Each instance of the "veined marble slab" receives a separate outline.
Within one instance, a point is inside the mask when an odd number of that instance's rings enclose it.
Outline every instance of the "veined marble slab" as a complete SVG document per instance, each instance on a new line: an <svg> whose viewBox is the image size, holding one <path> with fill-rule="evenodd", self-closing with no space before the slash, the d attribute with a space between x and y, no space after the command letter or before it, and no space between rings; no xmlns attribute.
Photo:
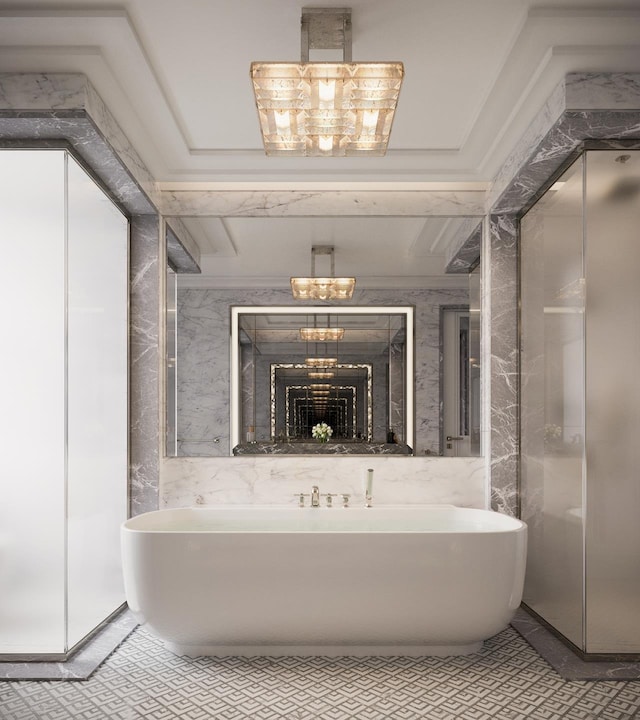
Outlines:
<svg viewBox="0 0 640 720"><path fill-rule="evenodd" d="M306 455L310 454L323 455L411 455L411 449L408 445L401 443L391 443L350 442L344 443L331 441L326 443L312 442L280 442L276 443L264 442L243 443L233 448L233 456L246 455Z"/></svg>
<svg viewBox="0 0 640 720"><path fill-rule="evenodd" d="M271 217L288 217L326 215L335 216L370 216L374 215L411 216L473 216L482 217L485 211L485 191L372 191L304 191L300 190L284 191L216 191L206 190L176 191L168 190L162 192L160 209L163 214L168 216Z"/></svg>
<svg viewBox="0 0 640 720"><path fill-rule="evenodd" d="M214 504L295 504L301 492L309 492L312 485L319 485L321 492L351 493L351 505L364 503L363 484L368 469L374 469L373 504L451 504L463 507L485 508L485 475L483 458L458 458L387 456L373 455L368 457L346 456L323 457L317 456L255 456L218 458L164 458L161 464L161 508Z"/></svg>

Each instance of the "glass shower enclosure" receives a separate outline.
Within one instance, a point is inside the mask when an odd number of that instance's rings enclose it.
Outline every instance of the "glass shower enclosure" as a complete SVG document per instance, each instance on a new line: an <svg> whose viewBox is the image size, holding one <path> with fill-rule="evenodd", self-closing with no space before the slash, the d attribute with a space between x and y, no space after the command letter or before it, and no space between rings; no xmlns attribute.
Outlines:
<svg viewBox="0 0 640 720"><path fill-rule="evenodd" d="M0 515L0 656L4 659L64 659L71 650L124 603L120 561L119 526L128 514L128 220L69 153L58 149L0 149L0 215L2 222L4 341L0 362L3 390L0 430L3 444Z"/></svg>
<svg viewBox="0 0 640 720"><path fill-rule="evenodd" d="M521 517L529 524L529 551L524 603L584 654L640 654L640 625L637 620L640 603L640 442L640 386L634 373L640 353L640 150L589 150L571 165L521 221Z"/></svg>

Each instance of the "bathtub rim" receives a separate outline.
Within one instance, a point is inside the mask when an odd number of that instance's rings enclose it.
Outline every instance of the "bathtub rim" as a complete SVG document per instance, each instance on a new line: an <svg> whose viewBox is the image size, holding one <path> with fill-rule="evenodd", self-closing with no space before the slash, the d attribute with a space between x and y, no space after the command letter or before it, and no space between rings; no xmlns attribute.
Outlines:
<svg viewBox="0 0 640 720"><path fill-rule="evenodd" d="M367 534L423 534L427 535L446 534L475 534L482 535L527 532L527 525L521 519L489 509L464 507L451 504L378 504L370 508L354 505L347 508L338 507L302 508L292 504L245 504L216 504L185 506L177 508L165 508L151 511L129 518L121 524L121 531L135 535L178 534L245 534L249 535L264 534L328 534L332 533L348 535ZM182 513L214 511L221 511L234 513L248 512L259 514L277 511L285 511L292 514L299 513L337 514L355 511L359 514L366 513L377 514L380 510L454 510L462 514L469 512L483 514L497 524L483 528L471 528L465 529L455 526L439 529L404 529L400 527L387 529L377 528L356 528L340 529L334 528L318 529L282 528L272 529L258 528L224 529L204 528L169 528L135 527L136 523L144 522L152 518Z"/></svg>

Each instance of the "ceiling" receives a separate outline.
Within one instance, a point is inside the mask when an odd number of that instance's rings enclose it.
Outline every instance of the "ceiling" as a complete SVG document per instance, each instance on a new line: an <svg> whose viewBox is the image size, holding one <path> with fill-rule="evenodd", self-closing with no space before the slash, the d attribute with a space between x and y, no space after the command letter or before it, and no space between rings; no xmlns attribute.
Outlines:
<svg viewBox="0 0 640 720"><path fill-rule="evenodd" d="M370 358L375 355L388 353L391 343L404 343L406 332L407 318L405 314L372 313L362 314L289 314L285 312L277 314L268 313L254 314L239 314L238 325L241 330L240 341L252 344L259 354L276 354L280 356L299 356L300 354L330 356L334 355ZM341 327L344 331L343 337L338 341L303 341L300 336L300 327Z"/></svg>
<svg viewBox="0 0 640 720"><path fill-rule="evenodd" d="M300 18L304 0L124 0L43 0L31 3L0 0L0 66L4 72L81 72L86 74L164 191L179 196L189 190L207 197L217 190L263 193L272 199L281 191L299 190L315 194L349 191L357 205L359 192L379 192L366 215L332 215L330 210L297 217L290 207L286 218L226 215L216 207L196 218L182 217L201 250L204 276L194 284L285 286L290 275L308 272L312 244L334 244L337 274L356 274L364 287L411 286L418 277L440 278L441 285L460 283L458 278L441 279L448 252L459 237L465 214L478 216L484 194L511 150L561 78L569 71L640 71L640 0L622 2L575 0L352 0L353 60L402 60L406 72L387 155L382 158L272 158L264 156L249 74L251 61L300 59ZM457 204L455 215L427 216L418 210L402 217L385 203L395 195L414 191L449 194Z"/></svg>

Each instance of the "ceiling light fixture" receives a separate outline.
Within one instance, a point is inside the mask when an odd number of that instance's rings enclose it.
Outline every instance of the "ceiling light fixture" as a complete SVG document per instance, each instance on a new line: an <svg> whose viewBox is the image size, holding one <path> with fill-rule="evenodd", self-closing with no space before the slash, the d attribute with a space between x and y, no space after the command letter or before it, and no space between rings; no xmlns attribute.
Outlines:
<svg viewBox="0 0 640 720"><path fill-rule="evenodd" d="M313 371L307 373L308 378L313 379L330 379L336 376L334 372L317 371Z"/></svg>
<svg viewBox="0 0 640 720"><path fill-rule="evenodd" d="M266 155L277 156L385 156L404 71L402 62L352 62L351 8L304 8L301 14L301 62L253 62L250 70ZM309 49L326 50L342 50L343 62L309 62Z"/></svg>
<svg viewBox="0 0 640 720"><path fill-rule="evenodd" d="M352 298L356 282L355 277L335 277L335 246L313 246L311 253L311 277L291 277L290 281L293 297L297 300L347 300ZM316 277L316 259L317 255L330 255L330 276Z"/></svg>
<svg viewBox="0 0 640 720"><path fill-rule="evenodd" d="M314 368L320 368L335 367L337 364L337 358L321 357L316 358L310 357L305 359L305 365Z"/></svg>
<svg viewBox="0 0 640 720"><path fill-rule="evenodd" d="M343 328L320 328L304 327L299 329L300 335L300 339L303 341L315 341L322 342L343 340L345 329Z"/></svg>

